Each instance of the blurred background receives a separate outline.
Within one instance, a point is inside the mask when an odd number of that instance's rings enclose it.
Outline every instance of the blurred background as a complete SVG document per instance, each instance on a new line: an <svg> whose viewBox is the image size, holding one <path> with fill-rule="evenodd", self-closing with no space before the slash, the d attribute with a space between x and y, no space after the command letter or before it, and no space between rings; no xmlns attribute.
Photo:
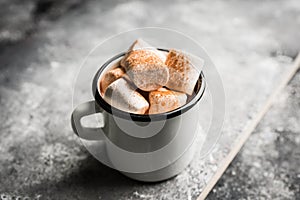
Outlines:
<svg viewBox="0 0 300 200"><path fill-rule="evenodd" d="M229 97L235 95L237 100L227 106L236 112L229 114L234 124L226 126L224 136L235 137L254 116L260 105L255 102L264 102L276 85L282 73L288 70L300 50L300 0L210 0L195 1L191 0L141 1L101 0L0 0L0 124L0 199L24 198L37 199L196 199L216 170L214 164L223 154L216 154L205 161L196 162L181 175L172 180L158 184L143 184L128 179L99 163L89 155L72 132L69 125L69 117L72 110L72 90L75 77L81 62L92 48L109 36L135 28L153 26L175 29L192 37L206 49L219 70ZM207 199L300 199L300 149L299 105L300 89L300 76L299 71L267 115L209 195ZM224 140L223 144L230 144L231 140ZM211 168L212 172L206 173L206 168Z"/></svg>

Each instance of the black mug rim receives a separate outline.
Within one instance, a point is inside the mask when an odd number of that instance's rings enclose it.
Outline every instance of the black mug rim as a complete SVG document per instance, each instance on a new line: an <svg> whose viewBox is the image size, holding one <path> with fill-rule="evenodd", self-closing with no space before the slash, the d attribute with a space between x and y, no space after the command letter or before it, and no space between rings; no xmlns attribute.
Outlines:
<svg viewBox="0 0 300 200"><path fill-rule="evenodd" d="M206 88L206 83L203 71L201 71L199 78L200 80L201 78L201 85L199 89L196 94L191 101L186 104L185 105L171 111L157 114L139 114L129 113L112 106L105 101L100 94L98 90L98 81L103 71L108 67L110 63L119 58L123 56L125 56L126 52L122 52L111 58L102 65L97 72L94 77L92 84L92 91L95 99L99 106L109 113L115 116L125 119L133 121L144 122L159 121L168 119L176 117L184 113L189 110L195 105L197 104L202 97ZM167 49L157 48L158 50L168 52L169 50Z"/></svg>

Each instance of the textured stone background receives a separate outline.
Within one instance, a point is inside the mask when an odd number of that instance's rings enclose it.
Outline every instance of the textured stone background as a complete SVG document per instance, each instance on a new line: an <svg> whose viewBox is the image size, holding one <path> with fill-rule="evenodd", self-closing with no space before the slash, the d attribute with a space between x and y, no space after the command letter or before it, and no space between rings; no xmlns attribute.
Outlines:
<svg viewBox="0 0 300 200"><path fill-rule="evenodd" d="M253 117L275 86L282 72L286 70L299 50L300 5L298 0L278 1L248 1L174 1L113 1L49 0L41 1L1 0L0 5L0 109L1 113L0 138L0 193L2 200L14 197L37 199L185 199L197 197L217 167L216 162L223 157L230 148L231 138L236 137ZM217 150L206 160L195 160L188 169L174 179L163 183L151 184L142 184L128 179L117 172L102 165L87 153L79 141L73 134L69 125L69 118L71 111L72 84L80 63L90 49L108 36L131 28L144 26L160 26L172 28L182 31L192 36L206 48L218 67L225 84L225 91L229 97L235 95L236 99L227 105L230 120L225 122L224 136ZM299 72L260 125L209 196L208 199L256 199L299 199L299 139Z"/></svg>
<svg viewBox="0 0 300 200"><path fill-rule="evenodd" d="M208 199L300 199L300 133L300 126L299 122L300 118L300 73L299 71L290 83L264 118L231 164L208 197Z"/></svg>

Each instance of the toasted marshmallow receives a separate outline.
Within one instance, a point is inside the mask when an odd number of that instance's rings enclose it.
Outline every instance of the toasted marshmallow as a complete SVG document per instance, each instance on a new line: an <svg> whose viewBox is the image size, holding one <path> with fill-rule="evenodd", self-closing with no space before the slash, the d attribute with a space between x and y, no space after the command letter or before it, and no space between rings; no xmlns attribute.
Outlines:
<svg viewBox="0 0 300 200"><path fill-rule="evenodd" d="M149 114L154 114L167 112L178 108L182 106L186 103L187 99L187 95L183 93L179 92L175 92L164 88L161 88L156 91L153 91L149 93L149 101L150 103Z"/></svg>
<svg viewBox="0 0 300 200"><path fill-rule="evenodd" d="M142 90L146 91L150 91L155 90L163 86L167 83L169 76L168 69L164 63L166 59L166 53L159 51L155 48L141 39L137 39L131 46L125 56L120 63L125 69L128 75L135 85Z"/></svg>
<svg viewBox="0 0 300 200"><path fill-rule="evenodd" d="M125 73L123 69L119 67L111 70L110 70L107 72L105 74L102 78L100 82L100 88L102 93L104 93L105 92L107 87L113 82L119 78L124 76Z"/></svg>
<svg viewBox="0 0 300 200"><path fill-rule="evenodd" d="M187 54L177 50L170 50L167 56L167 58L165 64L168 66L169 70L169 80L166 86L171 89L186 93L190 95L192 95L193 91L201 72L204 62L201 58L194 56L190 54Z"/></svg>
<svg viewBox="0 0 300 200"><path fill-rule="evenodd" d="M167 66L163 62L153 51L147 50L135 50L128 52L128 55L124 57L123 64L126 72L135 85L140 89L146 91L152 91L157 89L167 84L169 77L169 71Z"/></svg>
<svg viewBox="0 0 300 200"><path fill-rule="evenodd" d="M110 84L107 88L104 94L104 100L108 103L114 107L115 107L126 112L137 114L143 114L147 111L149 107L149 103L147 101L141 94L134 90L134 88L123 78L119 78Z"/></svg>

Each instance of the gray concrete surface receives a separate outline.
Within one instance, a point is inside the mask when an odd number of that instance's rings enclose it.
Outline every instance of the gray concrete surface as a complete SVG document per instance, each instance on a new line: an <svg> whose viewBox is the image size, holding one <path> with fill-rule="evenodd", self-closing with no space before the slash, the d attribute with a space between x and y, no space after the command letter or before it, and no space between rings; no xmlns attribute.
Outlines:
<svg viewBox="0 0 300 200"><path fill-rule="evenodd" d="M288 67L299 50L300 5L297 0L279 1L189 1L126 1L79 1L75 0L53 1L1 1L0 40L0 107L1 113L0 138L0 192L2 200L14 197L37 199L181 199L196 198L217 169L219 163L229 151L234 139L239 135L261 107L283 73ZM227 97L227 115L222 138L213 153L204 160L195 159L188 169L175 178L166 182L153 184L144 184L130 180L115 171L104 166L91 157L71 131L69 123L69 117L72 110L72 84L80 63L90 49L108 36L132 28L145 26L162 26L176 29L190 35L205 47L217 66L222 76ZM299 134L297 104L299 100L297 78L285 92L286 97L277 103L279 107L270 112L211 194L209 198L231 199L254 198L259 194L261 199L277 198L296 199L299 192L299 175L297 159L299 152L294 150L297 146ZM252 143L259 145L254 150ZM286 160L287 154L293 154Z"/></svg>
<svg viewBox="0 0 300 200"><path fill-rule="evenodd" d="M208 199L300 199L300 123L299 125L300 117L300 70L278 98L271 109L260 123L243 148L231 164L208 197Z"/></svg>

